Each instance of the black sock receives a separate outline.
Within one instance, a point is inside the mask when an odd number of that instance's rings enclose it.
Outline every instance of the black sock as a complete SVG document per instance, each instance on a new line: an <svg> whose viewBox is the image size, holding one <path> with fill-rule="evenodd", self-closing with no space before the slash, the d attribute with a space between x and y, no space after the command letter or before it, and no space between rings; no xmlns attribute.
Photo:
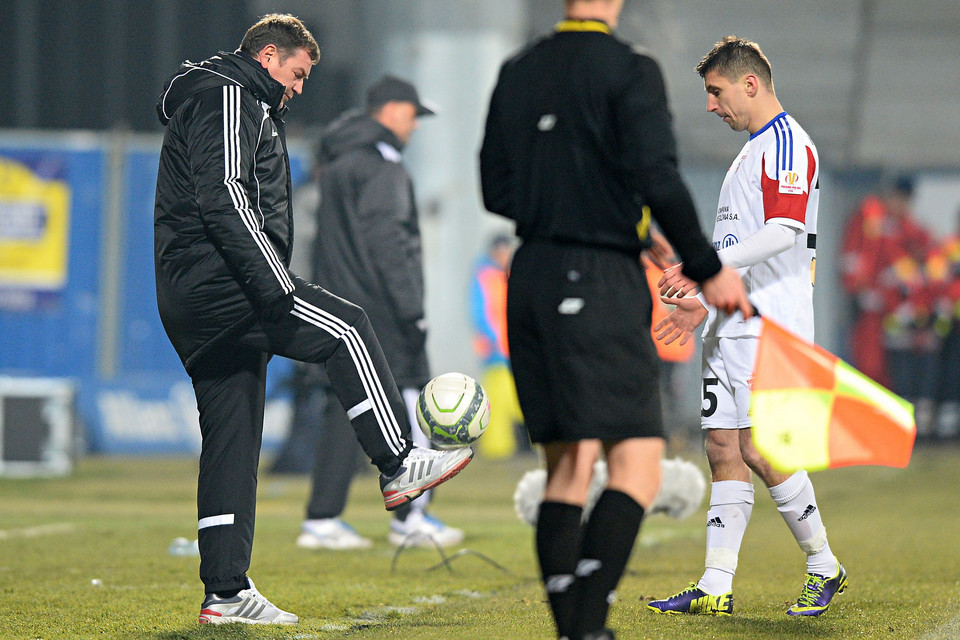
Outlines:
<svg viewBox="0 0 960 640"><path fill-rule="evenodd" d="M236 589L220 591L216 592L215 595L220 598L231 598L237 595L241 591L250 588L250 584L248 578L245 576L242 578L245 586Z"/></svg>
<svg viewBox="0 0 960 640"><path fill-rule="evenodd" d="M393 511L393 517L399 521L405 522L407 518L410 514L412 510L411 502L407 502L398 508Z"/></svg>
<svg viewBox="0 0 960 640"><path fill-rule="evenodd" d="M557 628L559 637L570 636L575 612L576 596L574 576L580 549L582 507L565 503L545 501L540 506L536 529L536 549L540 565L542 578Z"/></svg>
<svg viewBox="0 0 960 640"><path fill-rule="evenodd" d="M623 492L607 489L602 493L590 515L584 530L579 563L577 567L577 608L580 632L585 633L598 631L604 628L610 604L609 600L624 572L636 539L645 510L632 498Z"/></svg>

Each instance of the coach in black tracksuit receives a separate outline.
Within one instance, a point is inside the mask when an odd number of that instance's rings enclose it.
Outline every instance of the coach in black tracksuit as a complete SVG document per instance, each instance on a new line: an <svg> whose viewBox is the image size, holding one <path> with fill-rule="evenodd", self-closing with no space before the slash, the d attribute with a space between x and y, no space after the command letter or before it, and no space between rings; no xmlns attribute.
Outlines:
<svg viewBox="0 0 960 640"><path fill-rule="evenodd" d="M198 64L185 63L167 84L156 108L166 130L160 157L155 213L155 263L158 304L164 327L193 382L199 407L202 442L198 488L200 575L208 594L246 589L254 527L257 472L263 422L266 365L271 353L314 363L324 362L338 397L351 411L352 423L363 448L386 477L396 472L412 447L404 404L363 309L302 280L288 270L293 237L290 206L291 188L283 125L284 102L298 92L304 76L282 84L267 70L271 57L240 51L218 55Z"/></svg>
<svg viewBox="0 0 960 640"><path fill-rule="evenodd" d="M542 576L560 637L576 640L614 637L605 626L610 599L626 565L644 513L659 487L659 462L663 449L657 354L650 335L652 301L639 256L651 244L649 233L651 213L684 260L683 273L701 283L710 303L747 305L737 274L724 267L700 230L694 206L677 168L676 147L661 74L657 63L612 35L624 0L567 0L565 22L503 64L490 104L480 159L483 200L488 210L511 218L523 243L514 257L508 285L508 335L518 395L532 441L545 445L548 480L537 523L536 542ZM581 515L597 451L593 438L603 440L610 479L581 533Z"/></svg>

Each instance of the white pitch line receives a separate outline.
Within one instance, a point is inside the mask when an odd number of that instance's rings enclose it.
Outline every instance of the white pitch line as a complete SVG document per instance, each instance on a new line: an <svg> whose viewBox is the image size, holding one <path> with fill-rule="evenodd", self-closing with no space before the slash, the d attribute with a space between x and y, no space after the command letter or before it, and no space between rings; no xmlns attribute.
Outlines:
<svg viewBox="0 0 960 640"><path fill-rule="evenodd" d="M69 523L56 523L58 524L39 525L37 526L0 530L0 540L6 540L18 538L32 538L50 535L57 535L71 533L77 529L76 525Z"/></svg>
<svg viewBox="0 0 960 640"><path fill-rule="evenodd" d="M646 548L656 546L662 543L678 540L687 539L692 539L698 537L702 537L702 531L699 529L695 530L689 529L657 529L653 530L643 530L638 541L639 546Z"/></svg>
<svg viewBox="0 0 960 640"><path fill-rule="evenodd" d="M960 637L960 617L959 615L941 626L923 635L921 640L954 640Z"/></svg>
<svg viewBox="0 0 960 640"><path fill-rule="evenodd" d="M448 603L450 598L440 595L422 596L414 598L414 603L421 606L395 606L387 605L363 611L358 617L335 621L329 621L320 627L324 631L348 632L352 630L385 623L389 617L412 615L418 612L422 606L436 607ZM454 595L470 598L484 598L490 596L475 591L459 590Z"/></svg>

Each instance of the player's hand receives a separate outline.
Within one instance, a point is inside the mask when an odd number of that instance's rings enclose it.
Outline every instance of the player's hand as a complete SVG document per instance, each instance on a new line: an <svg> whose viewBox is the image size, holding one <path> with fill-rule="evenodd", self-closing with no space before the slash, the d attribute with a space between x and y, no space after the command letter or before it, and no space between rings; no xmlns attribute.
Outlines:
<svg viewBox="0 0 960 640"><path fill-rule="evenodd" d="M658 283L660 295L666 297L683 297L687 295L695 295L697 291L697 283L682 274L682 262L675 265L664 270L664 274Z"/></svg>
<svg viewBox="0 0 960 640"><path fill-rule="evenodd" d="M728 313L732 313L740 309L745 319L754 316L753 307L746 295L741 279L734 269L724 266L718 273L703 283L701 288L706 302Z"/></svg>
<svg viewBox="0 0 960 640"><path fill-rule="evenodd" d="M682 298L676 298L660 297L663 303L677 306L673 311L653 328L657 339L668 345L680 338L680 346L685 345L693 336L695 331L708 315L708 311L696 297Z"/></svg>

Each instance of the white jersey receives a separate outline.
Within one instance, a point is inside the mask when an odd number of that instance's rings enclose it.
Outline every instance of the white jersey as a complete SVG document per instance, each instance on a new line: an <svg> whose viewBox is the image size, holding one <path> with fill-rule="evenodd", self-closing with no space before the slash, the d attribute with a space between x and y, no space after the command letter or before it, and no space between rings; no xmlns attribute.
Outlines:
<svg viewBox="0 0 960 640"><path fill-rule="evenodd" d="M727 172L720 194L713 236L714 247L718 250L734 245L759 231L768 223L779 223L799 230L792 247L757 264L738 269L750 300L761 313L808 340L813 340L813 285L817 213L819 196L819 163L816 147L794 118L783 112L750 137ZM759 335L761 324L759 319L744 320L742 313L728 314L710 307L710 313L703 331L703 337L738 337Z"/></svg>

